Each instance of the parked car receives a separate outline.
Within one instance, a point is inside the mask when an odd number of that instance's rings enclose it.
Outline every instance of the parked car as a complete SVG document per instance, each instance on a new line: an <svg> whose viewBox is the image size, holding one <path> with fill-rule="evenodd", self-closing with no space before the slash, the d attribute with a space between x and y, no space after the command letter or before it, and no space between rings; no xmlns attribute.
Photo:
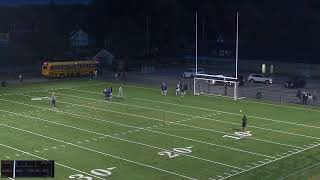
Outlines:
<svg viewBox="0 0 320 180"><path fill-rule="evenodd" d="M191 78L196 76L195 68L190 68L182 74L182 77L187 78ZM198 68L198 74L204 74L204 69L202 68Z"/></svg>
<svg viewBox="0 0 320 180"><path fill-rule="evenodd" d="M213 85L224 86L225 84L229 86L233 86L233 83L227 81L234 81L225 77L227 76L221 75L216 75L216 79L214 79L206 80L207 85Z"/></svg>
<svg viewBox="0 0 320 180"><path fill-rule="evenodd" d="M264 75L260 74L250 74L248 78L248 81L251 82L261 82L267 84L271 84L273 83L272 78L266 77Z"/></svg>
<svg viewBox="0 0 320 180"><path fill-rule="evenodd" d="M306 85L306 81L302 79L295 77L297 78L295 78L291 80L289 80L283 83L283 86L286 88L294 89L295 88L304 88Z"/></svg>

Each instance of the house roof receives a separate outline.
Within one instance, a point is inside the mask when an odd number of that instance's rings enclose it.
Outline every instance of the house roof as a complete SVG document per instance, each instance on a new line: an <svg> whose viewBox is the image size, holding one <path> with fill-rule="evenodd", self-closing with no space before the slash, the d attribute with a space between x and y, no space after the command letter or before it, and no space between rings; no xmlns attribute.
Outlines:
<svg viewBox="0 0 320 180"><path fill-rule="evenodd" d="M99 53L94 56L93 58L96 59L100 57L104 57L108 56L109 57L114 58L114 57L111 53L104 49L102 49Z"/></svg>
<svg viewBox="0 0 320 180"><path fill-rule="evenodd" d="M82 32L87 34L84 30L80 29L76 30L75 30L69 33L70 36L72 36L76 33L78 32Z"/></svg>

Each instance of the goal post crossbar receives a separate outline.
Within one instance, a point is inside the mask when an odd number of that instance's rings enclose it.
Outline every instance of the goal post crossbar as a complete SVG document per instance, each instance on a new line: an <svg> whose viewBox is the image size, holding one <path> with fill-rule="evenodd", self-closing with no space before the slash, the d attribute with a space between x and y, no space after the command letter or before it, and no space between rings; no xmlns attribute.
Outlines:
<svg viewBox="0 0 320 180"><path fill-rule="evenodd" d="M210 78L223 78L231 80L237 80L237 78L233 77L225 76L217 75L205 74L201 74L197 73L196 76L210 77L208 78L212 77Z"/></svg>

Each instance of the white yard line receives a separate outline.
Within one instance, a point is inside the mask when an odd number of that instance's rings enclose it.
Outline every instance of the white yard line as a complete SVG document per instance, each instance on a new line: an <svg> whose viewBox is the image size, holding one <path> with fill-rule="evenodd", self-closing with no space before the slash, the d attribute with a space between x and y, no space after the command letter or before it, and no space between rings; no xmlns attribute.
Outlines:
<svg viewBox="0 0 320 180"><path fill-rule="evenodd" d="M12 114L19 116L25 117L53 124L66 127L69 128L79 130L85 132L102 136L122 141L129 143L140 145L146 147L155 149L163 151L167 151L168 149L158 147L150 145L135 141L125 139L117 137L110 135L97 132L81 128L78 127L65 124L56 122L55 121L51 121L41 118L31 116L7 111L0 109L0 111ZM189 157L195 159L220 165L237 169L243 169L238 167L215 161L190 155L185 154L181 154L181 155ZM12 126L10 126L2 124L2 126L10 127L14 127ZM46 151L49 149L45 148L42 150ZM91 141L85 140L83 141L88 142L90 142ZM78 142L78 144L81 144L81 142Z"/></svg>
<svg viewBox="0 0 320 180"><path fill-rule="evenodd" d="M95 107L86 106L84 105L80 105L72 103L61 101L58 102L63 103L71 105L80 107L84 107L93 109L98 110L115 113L124 115L137 117L147 119L163 122L165 122L173 124L187 127L209 131L218 133L226 135L226 134L230 135L234 135L233 134L224 132L211 129L205 128L189 125L173 122L160 119L143 116L134 114L127 113L116 111L103 109ZM283 146L291 147L300 148L300 147L287 144L266 140L255 138L249 137L245 137L248 139L264 142L272 144L275 144ZM0 100L9 101L9 100L0 99ZM28 95L23 95L26 96Z"/></svg>
<svg viewBox="0 0 320 180"><path fill-rule="evenodd" d="M316 163L318 164L314 164L304 168L300 170L290 174L286 176L279 179L277 180L283 180L288 178L299 173L312 168L316 166L320 165L320 163Z"/></svg>
<svg viewBox="0 0 320 180"><path fill-rule="evenodd" d="M84 87L93 86L107 84L111 84L109 83L95 83L89 84L91 83L85 83L88 85L74 86L66 88L58 88L42 89L35 89L28 91L23 91L12 93L8 93L0 94L0 97L3 96L18 95L16 94L26 93L41 92L46 92L54 90L58 90L67 89L75 88Z"/></svg>
<svg viewBox="0 0 320 180"><path fill-rule="evenodd" d="M76 169L66 165L59 163L55 161L55 165L56 164L59 166L75 171L79 173L80 173L90 176L94 177L98 179L104 180L106 179L90 174L89 174L80 170ZM48 160L48 159L32 154L28 152L24 151L18 149L4 144L0 144L0 146L2 146L9 149L17 151L30 156L40 159L44 160Z"/></svg>
<svg viewBox="0 0 320 180"><path fill-rule="evenodd" d="M142 101L146 101L151 102L164 104L177 106L191 108L191 109L206 110L204 111L219 112L225 114L240 116L242 116L242 114L234 113L223 111L211 109L204 108L192 106L179 104L167 102L161 101L152 100L148 99L140 98L130 98L133 99ZM248 117L250 117L264 120L276 122L288 124L300 126L314 128L320 129L320 127L319 126L315 126L303 124L290 122L277 120L255 116L252 116L248 115Z"/></svg>
<svg viewBox="0 0 320 180"><path fill-rule="evenodd" d="M220 180L227 179L233 177L237 175L243 174L244 173L255 169L259 167L264 166L271 163L278 161L296 154L309 150L320 146L320 142L319 144L317 144L308 148L306 148L302 150L300 150L291 154L289 154L280 158L270 161L266 163L262 164L259 165L245 170L231 175L223 178Z"/></svg>
<svg viewBox="0 0 320 180"><path fill-rule="evenodd" d="M134 161L124 158L110 154L92 149L75 144L65 141L57 139L47 136L36 133L26 130L2 124L2 126L10 128L24 132L30 134L37 136L54 141L66 144L74 147L98 154L105 156L114 158L120 160L145 167L163 172L169 174L181 177L185 179L189 179L196 180L195 178L190 177L180 174L166 170L149 165L142 163Z"/></svg>
<svg viewBox="0 0 320 180"><path fill-rule="evenodd" d="M198 129L206 131L214 132L226 135L234 135L231 133L229 133L221 131L205 128L189 125L164 120L156 118L148 117L145 116L128 113L126 113L118 111L110 110L94 107L87 106L83 105L76 104L62 101L59 101L60 103L71 104L75 106L88 108L98 110L103 111L120 114L130 116L136 117L153 120L161 122L164 122L177 125ZM248 139L264 142L272 144L275 144L283 146L290 147L300 148L300 147L282 143L280 143L272 141L255 138L249 137L245 137Z"/></svg>
<svg viewBox="0 0 320 180"><path fill-rule="evenodd" d="M118 104L118 105L134 107L143 109L147 109L156 111L169 113L183 116L187 116L195 118L205 119L210 121L214 121L223 123L235 125L239 125L239 123L233 123L228 121L218 120L214 118L203 117L201 116L197 116L185 113L180 113L172 111L165 110L147 107L134 105L123 103L111 102L103 100L99 100L94 98L89 98L78 96L61 93L57 93L55 94L60 94L64 96L74 97L77 98L81 99L92 100L97 102L101 102L105 103L105 102L114 104ZM320 139L319 137L310 136L301 134L293 133L284 131L276 130L268 128L265 128L251 125L247 127L259 129L267 131L271 131L279 133L287 134L291 135L298 136L315 139ZM275 123L280 123L278 122L272 122Z"/></svg>
<svg viewBox="0 0 320 180"><path fill-rule="evenodd" d="M199 143L218 147L246 153L259 156L271 158L275 158L274 157L258 153L248 151L240 149L234 148L227 146L216 144L204 141L197 140L176 135L166 133L153 130L141 127L129 125L111 121L109 121L93 117L81 115L77 113L77 114L69 112L56 110L55 112L57 112L68 115L69 116L76 117L80 119L85 120L91 119L97 121L113 124L126 127L134 128L139 131L142 130L154 133L177 138L186 140ZM50 111L52 110L49 108L45 108L40 106L36 106L18 102L12 101L8 101L10 102L27 106L38 108ZM171 125L169 124L168 124L166 125Z"/></svg>

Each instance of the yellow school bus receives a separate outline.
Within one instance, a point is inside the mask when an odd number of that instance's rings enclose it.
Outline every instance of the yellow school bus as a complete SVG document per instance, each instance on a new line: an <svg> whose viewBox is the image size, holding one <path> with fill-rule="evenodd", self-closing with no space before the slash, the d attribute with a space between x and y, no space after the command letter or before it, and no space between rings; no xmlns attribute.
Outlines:
<svg viewBox="0 0 320 180"><path fill-rule="evenodd" d="M92 75L95 73L97 66L98 62L96 61L67 61L63 62L44 62L42 66L42 75L45 77L61 78L70 77L76 77L81 76Z"/></svg>

